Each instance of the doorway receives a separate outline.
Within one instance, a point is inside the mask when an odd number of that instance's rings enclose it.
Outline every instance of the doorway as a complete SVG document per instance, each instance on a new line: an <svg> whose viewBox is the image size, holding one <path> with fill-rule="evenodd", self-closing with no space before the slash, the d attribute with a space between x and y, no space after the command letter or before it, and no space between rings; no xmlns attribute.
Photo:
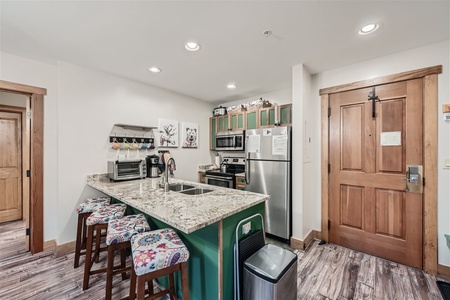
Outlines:
<svg viewBox="0 0 450 300"><path fill-rule="evenodd" d="M29 177L27 177L27 172L30 168L30 146L29 129L30 123L26 116L27 108L30 102L30 98L24 95L0 92L0 224L5 225L4 222L21 221L16 223L18 228L25 227L21 240L23 240L25 245L21 246L25 251L29 251L29 237L26 233L30 223L29 207L30 201Z"/></svg>
<svg viewBox="0 0 450 300"><path fill-rule="evenodd" d="M437 147L437 75L442 72L442 66L436 66L320 90L322 101L322 238L328 241L405 264L412 265L432 274L437 274ZM423 188L423 194L406 191L406 165L423 165L423 176L426 180L426 184ZM386 138L392 141L392 145L386 142ZM374 97L371 101L369 94Z"/></svg>
<svg viewBox="0 0 450 300"><path fill-rule="evenodd" d="M22 183L29 182L28 186L22 185L25 189L21 194L29 197L29 201L22 201L22 203L29 203L29 210L24 205L25 210L21 213L29 217L29 225L27 228L27 235L29 235L29 248L32 254L42 252L44 244L43 239L43 145L44 137L43 133L44 107L44 97L47 89L0 80L0 92L24 95L28 98L26 111L28 113L22 116L22 128L29 128L27 140L29 141L28 150L23 150L24 143L22 143L22 150L29 159L24 161L29 161L28 165L22 164L21 174L22 178ZM6 108L3 106L3 110L7 109L12 110L11 105ZM23 109L19 109L22 114L24 113ZM29 125L24 124L24 119ZM29 179L23 180L24 176Z"/></svg>

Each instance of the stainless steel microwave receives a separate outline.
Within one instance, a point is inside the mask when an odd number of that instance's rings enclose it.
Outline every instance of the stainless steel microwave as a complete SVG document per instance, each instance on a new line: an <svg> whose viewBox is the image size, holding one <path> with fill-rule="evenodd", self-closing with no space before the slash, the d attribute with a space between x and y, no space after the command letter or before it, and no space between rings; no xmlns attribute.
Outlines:
<svg viewBox="0 0 450 300"><path fill-rule="evenodd" d="M243 130L238 130L236 131L228 131L218 132L216 136L216 150L219 151L230 151L228 150L237 151L244 151L245 149L245 131Z"/></svg>
<svg viewBox="0 0 450 300"><path fill-rule="evenodd" d="M115 181L137 179L146 177L146 159L137 159L135 160L129 160L121 161L117 160L113 161L108 161L107 167L108 171L108 177Z"/></svg>

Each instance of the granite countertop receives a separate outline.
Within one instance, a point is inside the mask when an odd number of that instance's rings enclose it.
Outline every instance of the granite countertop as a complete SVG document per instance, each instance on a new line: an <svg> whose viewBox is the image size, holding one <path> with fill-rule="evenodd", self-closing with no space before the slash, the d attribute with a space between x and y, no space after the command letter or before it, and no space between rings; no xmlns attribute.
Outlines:
<svg viewBox="0 0 450 300"><path fill-rule="evenodd" d="M159 188L160 178L147 178L139 180L116 182L111 181L105 174L87 175L87 184L92 187L137 209L157 219L166 223L183 232L188 234L193 232L269 199L268 195L220 187L170 178L168 183L184 183L203 188L212 189L212 192L199 195L187 195L172 191L164 193L163 189Z"/></svg>

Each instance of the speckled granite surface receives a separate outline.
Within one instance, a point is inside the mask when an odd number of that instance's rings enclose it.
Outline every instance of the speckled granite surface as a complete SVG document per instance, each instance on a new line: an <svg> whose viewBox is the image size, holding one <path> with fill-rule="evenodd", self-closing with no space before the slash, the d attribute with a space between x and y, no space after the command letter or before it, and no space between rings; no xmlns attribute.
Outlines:
<svg viewBox="0 0 450 300"><path fill-rule="evenodd" d="M177 192L171 191L164 193L163 189L159 189L160 178L148 178L140 180L117 182L110 181L106 174L87 175L87 184L92 187L131 206L180 230L188 234L248 208L269 199L268 195L230 189L175 179L169 179L169 183L184 183L204 188L213 189L212 192L199 195L185 195Z"/></svg>

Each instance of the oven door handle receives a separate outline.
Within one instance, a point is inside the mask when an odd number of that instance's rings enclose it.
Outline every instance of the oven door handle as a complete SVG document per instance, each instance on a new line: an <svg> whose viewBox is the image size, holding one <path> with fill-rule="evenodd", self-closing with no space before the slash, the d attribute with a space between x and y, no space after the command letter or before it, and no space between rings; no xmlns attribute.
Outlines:
<svg viewBox="0 0 450 300"><path fill-rule="evenodd" d="M250 184L250 172L249 168L250 160L250 152L248 152L247 155L247 157L245 161L245 181L246 185Z"/></svg>
<svg viewBox="0 0 450 300"><path fill-rule="evenodd" d="M234 178L232 177L217 176L209 175L205 175L206 178L210 178L220 180L231 180Z"/></svg>

